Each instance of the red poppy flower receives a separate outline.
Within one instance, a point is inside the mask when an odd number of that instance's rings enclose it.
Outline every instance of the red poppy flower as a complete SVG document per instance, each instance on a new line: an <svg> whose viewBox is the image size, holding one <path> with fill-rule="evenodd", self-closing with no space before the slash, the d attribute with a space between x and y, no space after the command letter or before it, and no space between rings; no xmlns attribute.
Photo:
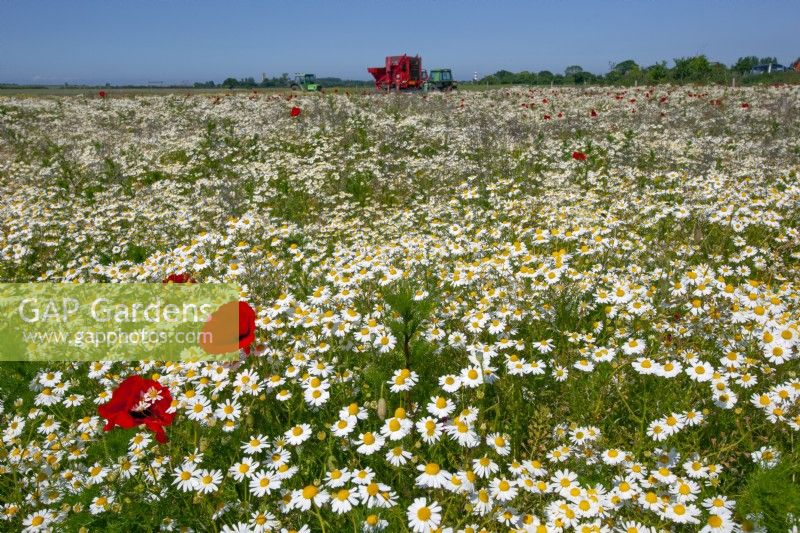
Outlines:
<svg viewBox="0 0 800 533"><path fill-rule="evenodd" d="M101 90L101 91L98 92L98 94L101 98L105 98L106 96L106 92Z"/></svg>
<svg viewBox="0 0 800 533"><path fill-rule="evenodd" d="M290 112L290 114L292 117L296 117L300 115L301 113L301 108L297 107L298 106L293 106Z"/></svg>
<svg viewBox="0 0 800 533"><path fill-rule="evenodd" d="M246 302L241 301L226 303L218 308L209 318L202 330L206 335L200 335L200 345L208 354L221 354L234 352L241 349L248 355L255 338L256 326L255 321L256 315L254 309ZM238 317L238 330L232 327Z"/></svg>
<svg viewBox="0 0 800 533"><path fill-rule="evenodd" d="M750 107L749 103L742 103L740 108L747 109Z"/></svg>
<svg viewBox="0 0 800 533"><path fill-rule="evenodd" d="M118 426L124 429L128 429L144 425L155 433L156 440L162 444L168 441L163 427L171 425L175 414L167 412L172 404L172 398L169 390L156 381L144 378L138 375L127 377L113 392L111 400L98 406L98 414L107 420L103 431L109 431Z"/></svg>
<svg viewBox="0 0 800 533"><path fill-rule="evenodd" d="M256 314L252 307L246 302L241 301L238 302L239 312L239 348L242 349L249 354L251 346L255 339L255 335L256 327L255 322Z"/></svg>
<svg viewBox="0 0 800 533"><path fill-rule="evenodd" d="M593 108L590 113L590 116L593 117L597 117L597 113Z"/></svg>
<svg viewBox="0 0 800 533"><path fill-rule="evenodd" d="M662 96L659 101L661 103L666 103L668 98L666 97L668 96Z"/></svg>
<svg viewBox="0 0 800 533"><path fill-rule="evenodd" d="M580 161L585 161L587 157L585 153L578 151L574 151L572 154L572 158L575 160Z"/></svg>
<svg viewBox="0 0 800 533"><path fill-rule="evenodd" d="M171 274L161 282L165 284L172 283L176 283L180 284L185 283L197 283L195 279L189 274L184 272L184 273L175 274Z"/></svg>
<svg viewBox="0 0 800 533"><path fill-rule="evenodd" d="M550 120L551 118L551 116L547 114L545 114L543 118L545 119L543 120Z"/></svg>

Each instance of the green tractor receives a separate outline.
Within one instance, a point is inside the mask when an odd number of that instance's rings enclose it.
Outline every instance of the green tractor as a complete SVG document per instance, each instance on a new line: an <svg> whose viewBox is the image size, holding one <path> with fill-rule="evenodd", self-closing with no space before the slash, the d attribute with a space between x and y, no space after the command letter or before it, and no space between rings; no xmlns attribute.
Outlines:
<svg viewBox="0 0 800 533"><path fill-rule="evenodd" d="M429 74L424 88L429 91L433 90L448 91L457 89L457 84L453 79L451 69L432 69Z"/></svg>
<svg viewBox="0 0 800 533"><path fill-rule="evenodd" d="M317 91L322 87L316 82L316 78L314 74L295 74L294 80L291 84L291 88L292 90Z"/></svg>

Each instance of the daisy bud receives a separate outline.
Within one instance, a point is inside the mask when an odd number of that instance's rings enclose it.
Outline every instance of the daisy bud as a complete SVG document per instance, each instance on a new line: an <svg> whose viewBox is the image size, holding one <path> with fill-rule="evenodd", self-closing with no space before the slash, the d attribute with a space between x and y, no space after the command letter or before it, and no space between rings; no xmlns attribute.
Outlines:
<svg viewBox="0 0 800 533"><path fill-rule="evenodd" d="M387 404L385 398L380 398L377 403L376 409L378 418L382 421L385 420L387 412Z"/></svg>

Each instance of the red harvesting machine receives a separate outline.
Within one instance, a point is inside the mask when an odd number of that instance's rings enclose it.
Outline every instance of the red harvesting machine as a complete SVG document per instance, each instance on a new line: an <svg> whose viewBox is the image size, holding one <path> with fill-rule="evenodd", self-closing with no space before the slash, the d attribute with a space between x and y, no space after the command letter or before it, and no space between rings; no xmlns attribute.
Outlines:
<svg viewBox="0 0 800 533"><path fill-rule="evenodd" d="M375 78L375 85L378 90L411 90L422 89L427 79L427 74L422 68L422 58L418 55L413 57L404 54L399 56L386 56L385 67L372 67L368 68L369 73Z"/></svg>

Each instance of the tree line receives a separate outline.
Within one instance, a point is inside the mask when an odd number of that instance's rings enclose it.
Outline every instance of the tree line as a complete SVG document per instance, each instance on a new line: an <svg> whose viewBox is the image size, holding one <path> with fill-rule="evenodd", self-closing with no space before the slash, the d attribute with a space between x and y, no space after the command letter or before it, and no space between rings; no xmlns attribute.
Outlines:
<svg viewBox="0 0 800 533"><path fill-rule="evenodd" d="M227 78L217 85L214 81L198 82L194 83L194 88L224 88L228 89L245 88L245 89L252 88L289 87L293 79L288 73L283 73L279 77L265 78L258 82L252 77L247 77L238 79L231 77ZM315 80L324 87L341 86L349 86L372 85L374 82L361 80L348 80L335 77L322 77Z"/></svg>
<svg viewBox="0 0 800 533"><path fill-rule="evenodd" d="M539 72L525 71L515 73L504 69L480 79L480 83L491 84L553 85L572 84L589 84L606 83L612 85L642 83L640 84L677 83L729 83L733 77L740 79L747 77L754 66L778 62L775 57L767 57L749 56L741 57L730 67L718 62L711 61L704 55L673 59L673 64L670 68L665 60L646 67L639 66L632 58L612 65L610 71L602 76L586 71L579 65L568 66L562 74L544 70ZM799 57L791 66L800 62Z"/></svg>

